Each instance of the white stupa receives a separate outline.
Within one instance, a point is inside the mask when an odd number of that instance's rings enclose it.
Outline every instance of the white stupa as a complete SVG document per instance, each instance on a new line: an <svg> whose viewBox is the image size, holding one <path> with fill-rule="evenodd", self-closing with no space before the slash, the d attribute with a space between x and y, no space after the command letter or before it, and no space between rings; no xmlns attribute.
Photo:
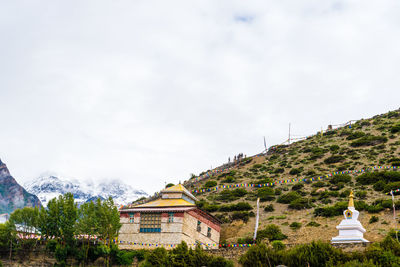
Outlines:
<svg viewBox="0 0 400 267"><path fill-rule="evenodd" d="M343 212L345 219L342 220L340 224L336 227L339 231L339 235L332 238L331 243L359 243L370 242L364 238L363 239L363 235L366 231L358 220L359 212L355 209L354 204L353 195L353 191L350 192L349 200L348 209Z"/></svg>

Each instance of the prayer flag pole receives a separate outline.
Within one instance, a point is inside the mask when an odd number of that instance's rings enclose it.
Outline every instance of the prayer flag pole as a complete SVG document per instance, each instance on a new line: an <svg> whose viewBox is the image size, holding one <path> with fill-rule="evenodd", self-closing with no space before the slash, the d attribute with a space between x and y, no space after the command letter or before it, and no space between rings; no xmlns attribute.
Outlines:
<svg viewBox="0 0 400 267"><path fill-rule="evenodd" d="M395 229L396 236L397 241L398 239L398 234L397 223L395 211L395 204L393 190L391 190L390 193L392 197L393 211L393 218L395 223L396 231Z"/></svg>
<svg viewBox="0 0 400 267"><path fill-rule="evenodd" d="M257 198L257 212L255 226L254 236L253 238L254 242L256 241L257 233L259 222L259 200L261 199Z"/></svg>

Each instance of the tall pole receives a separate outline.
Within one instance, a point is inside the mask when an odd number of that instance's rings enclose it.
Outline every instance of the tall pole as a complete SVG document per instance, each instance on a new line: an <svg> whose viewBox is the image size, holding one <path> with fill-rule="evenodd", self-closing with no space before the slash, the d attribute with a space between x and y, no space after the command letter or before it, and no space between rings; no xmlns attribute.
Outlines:
<svg viewBox="0 0 400 267"><path fill-rule="evenodd" d="M398 239L398 234L397 223L395 211L395 202L394 197L393 190L391 190L390 193L392 197L393 211L393 217L395 224L396 231L395 229L396 236L397 241Z"/></svg>
<svg viewBox="0 0 400 267"><path fill-rule="evenodd" d="M264 138L264 145L265 151L267 151L266 140L265 139L265 135Z"/></svg>
<svg viewBox="0 0 400 267"><path fill-rule="evenodd" d="M257 198L257 211L256 218L255 227L254 234L253 238L254 242L256 241L257 233L259 222L259 200L261 199Z"/></svg>

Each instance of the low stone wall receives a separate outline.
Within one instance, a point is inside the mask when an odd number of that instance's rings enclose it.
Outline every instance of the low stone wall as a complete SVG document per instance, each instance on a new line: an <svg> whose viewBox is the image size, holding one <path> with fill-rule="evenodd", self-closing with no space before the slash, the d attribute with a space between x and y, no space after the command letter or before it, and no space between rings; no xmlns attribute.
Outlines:
<svg viewBox="0 0 400 267"><path fill-rule="evenodd" d="M333 247L342 249L342 250L346 252L361 251L361 252L367 250L365 249L373 243L374 242L371 242L367 243L343 243L337 244L339 243L333 244L332 245Z"/></svg>
<svg viewBox="0 0 400 267"><path fill-rule="evenodd" d="M250 247L230 247L228 248L221 248L214 250L207 250L207 253L216 256L220 256L230 260L234 260L237 261L240 257L241 256L246 253L249 248Z"/></svg>

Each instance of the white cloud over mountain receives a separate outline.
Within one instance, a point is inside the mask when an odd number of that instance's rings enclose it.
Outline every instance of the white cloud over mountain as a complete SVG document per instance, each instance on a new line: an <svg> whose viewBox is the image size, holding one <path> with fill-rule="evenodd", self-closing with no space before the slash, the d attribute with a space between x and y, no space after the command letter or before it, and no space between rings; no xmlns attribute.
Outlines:
<svg viewBox="0 0 400 267"><path fill-rule="evenodd" d="M136 188L141 188L151 193L162 188L165 183L187 179L192 172L196 173L222 163L237 153L254 154L262 150L265 135L269 146L284 141L287 135L287 125L291 121L293 134L310 134L328 125L369 116L398 108L400 78L398 71L400 64L400 3L395 1L208 1L1 1L0 6L0 72L0 110L2 125L0 133L0 154L18 179L28 182L45 170L52 170L64 177L80 177L81 181L95 177L105 181L110 177L119 178Z"/></svg>

